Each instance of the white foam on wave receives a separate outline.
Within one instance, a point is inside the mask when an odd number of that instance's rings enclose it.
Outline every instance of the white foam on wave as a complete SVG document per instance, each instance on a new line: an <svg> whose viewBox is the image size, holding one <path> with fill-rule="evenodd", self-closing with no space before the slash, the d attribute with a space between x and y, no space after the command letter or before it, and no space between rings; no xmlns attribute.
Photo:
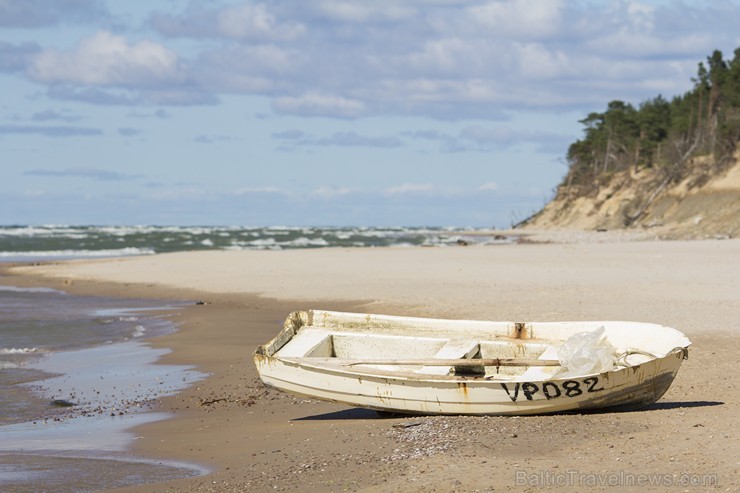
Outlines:
<svg viewBox="0 0 740 493"><path fill-rule="evenodd" d="M250 241L245 244L257 247L271 247L277 245L277 241L273 238L262 238L264 239L259 239Z"/></svg>
<svg viewBox="0 0 740 493"><path fill-rule="evenodd" d="M35 348L0 348L0 354L6 355L15 354L29 354L38 352L38 349L34 347Z"/></svg>
<svg viewBox="0 0 740 493"><path fill-rule="evenodd" d="M52 288L40 287L28 287L6 286L0 286L0 291L12 292L33 293L53 293L66 294L63 292Z"/></svg>
<svg viewBox="0 0 740 493"><path fill-rule="evenodd" d="M139 338L145 335L146 331L146 328L141 325L137 325L134 330L132 334L133 339L134 338Z"/></svg>
<svg viewBox="0 0 740 493"><path fill-rule="evenodd" d="M36 251L4 251L0 252L0 258L62 258L73 257L77 258L100 257L134 256L141 255L149 255L157 253L153 249L132 247L125 247L127 248L100 250L70 250Z"/></svg>
<svg viewBox="0 0 740 493"><path fill-rule="evenodd" d="M30 226L0 227L0 236L25 237L48 237L82 239L92 235L104 234L114 236L122 236L166 232L178 234L206 235L221 232L236 231L250 229L236 226L225 227L205 226L155 226L151 225L107 226L81 226L59 225L42 225L40 226Z"/></svg>
<svg viewBox="0 0 740 493"><path fill-rule="evenodd" d="M255 227L243 226L164 226L142 225L93 226L44 225L40 226L0 226L0 240L6 237L23 237L30 251L0 251L0 262L72 258L131 256L152 254L161 247L168 251L190 250L196 247L225 250L276 250L312 247L356 246L361 247L381 244L393 247L405 247L416 245L442 247L456 244L456 240L461 237L469 244L491 244L503 242L499 240L487 240L476 235L467 236L466 232L475 232L477 228L433 227L405 227L399 226L377 227L358 226L332 227L287 226L283 225ZM104 249L43 251L47 238L87 238ZM139 247L142 237L147 237L147 247ZM110 249L112 241L114 245L128 248ZM76 244L68 243L56 247L65 248Z"/></svg>
<svg viewBox="0 0 740 493"><path fill-rule="evenodd" d="M57 237L64 236L75 238L79 235L85 235L86 232L81 228L66 226L44 225L46 226L32 226L4 227L0 228L0 235L4 236L21 237L32 237L37 236L46 237L53 236Z"/></svg>
<svg viewBox="0 0 740 493"><path fill-rule="evenodd" d="M293 240L279 243L282 246L307 247L305 246L329 246L329 243L323 238L319 238L311 239L304 237L300 237Z"/></svg>

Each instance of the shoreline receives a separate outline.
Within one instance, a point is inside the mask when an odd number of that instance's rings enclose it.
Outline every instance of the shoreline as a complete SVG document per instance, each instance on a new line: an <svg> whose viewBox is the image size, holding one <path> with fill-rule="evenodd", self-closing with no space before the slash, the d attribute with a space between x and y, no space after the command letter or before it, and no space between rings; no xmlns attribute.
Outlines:
<svg viewBox="0 0 740 493"><path fill-rule="evenodd" d="M40 356L22 366L39 374L37 378L16 384L18 395L37 403L26 409L24 400L20 407L25 412L1 427L0 456L5 467L0 470L0 484L12 491L23 491L32 485L64 491L130 484L130 477L155 481L206 474L209 470L196 463L170 460L156 460L131 454L129 450L137 438L131 433L135 427L171 418L169 413L155 409L155 402L175 393L207 376L194 371L190 365L162 365L161 360L171 349L152 347L147 341L158 336L144 336L144 332L165 333L176 331L176 325L171 319L183 306L172 305L172 300L152 303L140 298L114 298L125 302L117 303L98 292L82 297L74 296L69 289L50 289L50 283L42 279L21 279L5 276L6 266L0 266L0 283L16 292L56 292L63 295L60 299L39 298L35 302L57 307L60 315L72 313L77 317L89 310L90 323L102 330L103 319L138 316L126 321L139 323L132 336L113 340L85 341L78 347L49 348L41 351ZM77 308L65 307L70 302Z"/></svg>
<svg viewBox="0 0 740 493"><path fill-rule="evenodd" d="M536 482L544 479L537 471L593 473L623 471L716 477L718 492L737 485L737 464L726 460L737 440L738 399L734 384L724 378L733 368L731 356L738 330L740 241L663 242L521 245L441 249L332 249L305 251L170 254L136 259L76 262L26 267L19 279L84 295L93 292L110 296L203 300L209 304L187 307L178 318L181 322L178 332L147 341L148 345L173 349L160 362L192 364L213 376L161 401L159 409L174 417L134 429L144 438L133 443L133 454L158 459L186 459L216 469L206 476L126 488L119 491L373 491L465 491L517 486L517 471ZM273 337L290 311L313 308L449 318L556 320L612 319L653 321L678 328L693 340L691 356L664 398L646 411L522 418L431 417L380 419L374 412L280 394L259 384L251 359L253 348ZM680 430L682 440L665 440Z"/></svg>

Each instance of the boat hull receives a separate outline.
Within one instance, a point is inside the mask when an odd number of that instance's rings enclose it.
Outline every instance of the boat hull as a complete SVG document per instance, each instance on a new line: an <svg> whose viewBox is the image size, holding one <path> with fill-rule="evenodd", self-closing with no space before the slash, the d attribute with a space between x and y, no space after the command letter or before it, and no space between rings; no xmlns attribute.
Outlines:
<svg viewBox="0 0 740 493"><path fill-rule="evenodd" d="M619 409L636 409L656 402L667 391L675 377L684 357L684 351L678 350L663 358L654 360L629 368L576 378L535 381L500 381L466 377L454 379L416 379L386 375L381 376L370 373L347 372L288 361L262 355L255 355L255 360L261 379L266 385L291 393L354 406L392 412L415 414L479 415L525 415L612 408Z"/></svg>

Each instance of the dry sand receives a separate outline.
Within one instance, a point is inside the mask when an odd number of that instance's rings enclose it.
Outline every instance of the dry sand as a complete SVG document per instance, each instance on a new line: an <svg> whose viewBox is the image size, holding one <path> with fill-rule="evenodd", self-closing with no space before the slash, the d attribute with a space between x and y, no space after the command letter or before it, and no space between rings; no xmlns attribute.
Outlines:
<svg viewBox="0 0 740 493"><path fill-rule="evenodd" d="M14 269L28 281L81 293L160 297L208 301L183 311L181 331L151 342L174 350L164 361L193 364L213 376L176 396L162 399L158 406L174 418L137 428L134 452L147 457L187 460L210 466L215 471L206 476L132 488L124 491L362 491L371 492L535 490L544 485L559 491L584 490L601 481L595 489L613 491L735 491L739 488L738 393L734 370L737 366L737 335L740 328L740 240L660 241L509 245L450 248L346 249L181 253L114 260L71 262ZM309 308L332 309L423 316L525 321L540 320L636 320L673 326L687 334L695 344L669 392L657 403L639 412L581 414L531 417L415 417L383 419L370 411L289 396L261 386L250 358L254 348L275 335L289 311ZM661 481L663 486L639 486L641 481Z"/></svg>

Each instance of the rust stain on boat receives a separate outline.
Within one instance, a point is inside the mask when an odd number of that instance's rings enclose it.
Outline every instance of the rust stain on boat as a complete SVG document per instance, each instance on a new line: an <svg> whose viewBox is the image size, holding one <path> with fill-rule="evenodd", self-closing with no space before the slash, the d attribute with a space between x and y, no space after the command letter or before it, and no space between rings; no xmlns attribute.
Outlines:
<svg viewBox="0 0 740 493"><path fill-rule="evenodd" d="M517 339L532 339L531 327L522 322L518 322L514 324L513 333L512 331L511 337Z"/></svg>
<svg viewBox="0 0 740 493"><path fill-rule="evenodd" d="M459 382L456 383L458 387L462 392L467 399L468 395L468 392L467 383L463 381Z"/></svg>

